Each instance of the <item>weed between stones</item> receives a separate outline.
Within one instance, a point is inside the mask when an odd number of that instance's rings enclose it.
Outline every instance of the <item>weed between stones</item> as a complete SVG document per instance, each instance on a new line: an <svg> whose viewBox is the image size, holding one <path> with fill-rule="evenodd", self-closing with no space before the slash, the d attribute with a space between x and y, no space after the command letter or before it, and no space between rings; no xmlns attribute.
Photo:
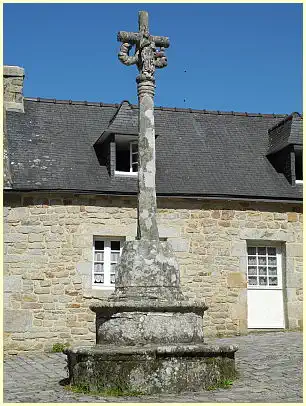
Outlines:
<svg viewBox="0 0 306 406"><path fill-rule="evenodd" d="M221 388L224 389L228 389L233 385L233 381L231 380L224 380L219 382L215 385L209 386L206 390L210 391Z"/></svg>
<svg viewBox="0 0 306 406"><path fill-rule="evenodd" d="M95 396L111 396L115 397L126 396L139 396L144 395L144 393L136 391L125 391L121 388L119 387L107 388L95 391L90 390L88 385L68 385L64 387L66 388L64 389L69 390L75 393L79 393L91 395Z"/></svg>
<svg viewBox="0 0 306 406"><path fill-rule="evenodd" d="M54 344L53 345L51 351L52 353L56 353L63 352L63 350L69 347L71 345L68 343L64 343L66 344L60 343L56 343Z"/></svg>

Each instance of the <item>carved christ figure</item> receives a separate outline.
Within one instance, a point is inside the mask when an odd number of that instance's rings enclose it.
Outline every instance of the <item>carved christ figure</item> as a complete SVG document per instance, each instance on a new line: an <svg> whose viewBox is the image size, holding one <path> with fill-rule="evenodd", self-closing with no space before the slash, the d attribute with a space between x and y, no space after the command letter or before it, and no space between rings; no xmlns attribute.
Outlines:
<svg viewBox="0 0 306 406"><path fill-rule="evenodd" d="M165 47L169 47L169 39L166 37L159 37L151 36L148 31L148 16L146 12L139 12L139 33L119 32L118 35L118 40L124 43L122 43L118 57L121 62L126 65L131 65L136 64L140 74L139 77L140 79L154 80L155 69L167 66L167 59L164 51ZM134 45L135 49L134 55L130 56L130 52Z"/></svg>

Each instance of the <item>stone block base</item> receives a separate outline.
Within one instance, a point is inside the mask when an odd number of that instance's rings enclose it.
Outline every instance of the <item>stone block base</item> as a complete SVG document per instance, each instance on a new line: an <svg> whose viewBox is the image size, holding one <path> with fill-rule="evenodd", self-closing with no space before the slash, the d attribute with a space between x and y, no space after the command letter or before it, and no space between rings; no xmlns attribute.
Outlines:
<svg viewBox="0 0 306 406"><path fill-rule="evenodd" d="M165 393L177 393L187 391L198 391L205 390L221 381L235 378L235 352L238 348L234 346L213 346L202 344L189 345L185 344L175 345L120 346L110 345L98 345L90 347L81 347L64 350L68 358L69 375L71 384L86 388L92 391L99 391L116 390L127 394L137 392L142 394Z"/></svg>
<svg viewBox="0 0 306 406"><path fill-rule="evenodd" d="M207 308L204 303L185 301L174 301L170 302L152 301L148 300L144 301L113 301L109 300L107 303L89 307L96 313L96 344L109 345L116 343L121 346L128 346L155 344L164 345L179 343L194 344L203 344L203 313Z"/></svg>

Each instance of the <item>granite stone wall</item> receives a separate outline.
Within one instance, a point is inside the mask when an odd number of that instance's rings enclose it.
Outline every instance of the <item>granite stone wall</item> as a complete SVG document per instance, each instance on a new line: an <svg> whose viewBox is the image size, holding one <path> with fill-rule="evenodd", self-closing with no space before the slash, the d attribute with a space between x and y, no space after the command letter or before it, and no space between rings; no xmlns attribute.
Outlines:
<svg viewBox="0 0 306 406"><path fill-rule="evenodd" d="M136 197L107 197L91 195L19 194L6 193L4 204L4 345L6 352L15 353L22 351L49 350L54 343L91 344L95 342L95 326L94 313L89 310L90 303L98 298L103 300L112 292L92 289L91 282L93 236L124 237L128 240L134 239L136 234ZM204 336L221 336L247 333L247 308L246 263L247 241L281 242L284 259L284 286L286 327L290 329L302 329L302 205L290 204L229 201L210 201L189 199L159 198L158 203L158 225L161 238L166 238L171 242L180 265L182 291L188 298L204 299L209 307L204 316Z"/></svg>

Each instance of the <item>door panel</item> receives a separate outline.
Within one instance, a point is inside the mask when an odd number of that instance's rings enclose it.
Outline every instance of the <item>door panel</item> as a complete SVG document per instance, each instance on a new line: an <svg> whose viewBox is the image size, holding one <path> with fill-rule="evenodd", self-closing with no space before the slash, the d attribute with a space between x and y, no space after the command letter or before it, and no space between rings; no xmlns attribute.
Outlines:
<svg viewBox="0 0 306 406"><path fill-rule="evenodd" d="M285 328L284 317L283 292L281 289L277 290L253 289L248 289L248 328Z"/></svg>

